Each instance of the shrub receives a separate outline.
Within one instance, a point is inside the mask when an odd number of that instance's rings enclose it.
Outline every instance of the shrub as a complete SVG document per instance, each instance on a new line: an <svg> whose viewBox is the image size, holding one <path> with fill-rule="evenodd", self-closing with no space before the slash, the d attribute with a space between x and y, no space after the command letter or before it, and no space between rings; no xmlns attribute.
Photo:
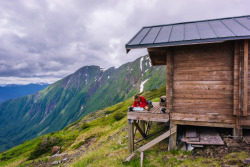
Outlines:
<svg viewBox="0 0 250 167"><path fill-rule="evenodd" d="M82 125L81 126L82 130L83 130L89 127L90 125L86 122L84 121Z"/></svg>
<svg viewBox="0 0 250 167"><path fill-rule="evenodd" d="M77 124L82 120L80 119L75 122L65 127L63 130L67 130L73 126Z"/></svg>
<svg viewBox="0 0 250 167"><path fill-rule="evenodd" d="M125 118L125 114L121 112L118 112L114 114L113 117L116 121L118 121L122 119L124 116Z"/></svg>
<svg viewBox="0 0 250 167"><path fill-rule="evenodd" d="M31 153L28 159L28 160L32 160L37 158L41 155L47 153L49 153L51 151L52 147L60 143L62 140L61 138L52 136L44 136L38 143L34 149Z"/></svg>
<svg viewBox="0 0 250 167"><path fill-rule="evenodd" d="M113 113L115 111L105 111L105 115L107 115Z"/></svg>
<svg viewBox="0 0 250 167"><path fill-rule="evenodd" d="M96 114L97 113L93 112L89 114L89 117L92 117L96 115Z"/></svg>
<svg viewBox="0 0 250 167"><path fill-rule="evenodd" d="M5 153L3 153L0 158L1 161L8 160L12 158Z"/></svg>

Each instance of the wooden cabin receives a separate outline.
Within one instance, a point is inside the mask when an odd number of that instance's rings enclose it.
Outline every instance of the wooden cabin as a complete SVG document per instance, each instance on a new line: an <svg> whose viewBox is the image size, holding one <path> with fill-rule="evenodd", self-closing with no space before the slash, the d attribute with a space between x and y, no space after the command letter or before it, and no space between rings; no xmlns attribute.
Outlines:
<svg viewBox="0 0 250 167"><path fill-rule="evenodd" d="M166 109L169 111L170 128L179 125L188 125L214 127L232 128L234 136L242 136L242 129L246 129L250 128L250 86L248 86L250 81L249 52L250 26L250 16L242 16L240 17L234 17L172 24L143 27L126 45L127 52L132 49L142 48L146 48L150 57L152 66L166 65L167 69L166 93L167 105ZM141 113L131 112L127 114L129 121L136 120L167 121L168 117L163 114L155 116ZM176 133L170 142L175 149Z"/></svg>

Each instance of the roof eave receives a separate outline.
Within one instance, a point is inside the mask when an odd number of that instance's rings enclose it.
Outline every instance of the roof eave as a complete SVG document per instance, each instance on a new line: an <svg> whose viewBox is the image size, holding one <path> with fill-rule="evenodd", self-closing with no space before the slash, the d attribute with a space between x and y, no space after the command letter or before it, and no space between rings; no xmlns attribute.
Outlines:
<svg viewBox="0 0 250 167"><path fill-rule="evenodd" d="M241 36L239 37L230 37L218 38L204 39L190 40L184 41L168 42L160 43L146 44L130 45L126 44L125 48L126 46L127 53L132 49L144 48L159 47L168 47L173 46L190 45L202 44L211 43L216 43L228 41L232 40L249 39L250 39L250 36Z"/></svg>

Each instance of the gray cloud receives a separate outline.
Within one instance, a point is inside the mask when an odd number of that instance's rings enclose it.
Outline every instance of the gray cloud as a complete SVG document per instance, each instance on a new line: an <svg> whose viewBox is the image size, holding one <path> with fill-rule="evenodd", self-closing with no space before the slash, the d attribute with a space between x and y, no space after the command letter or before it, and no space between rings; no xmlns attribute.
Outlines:
<svg viewBox="0 0 250 167"><path fill-rule="evenodd" d="M173 23L178 22L217 18L244 15L250 14L249 11L250 1L246 0L178 0L174 1L166 0L128 0L124 1L112 0L101 1L73 0L14 0L12 1L0 1L0 84L13 83L19 83L39 82L44 81L49 82L53 82L72 73L82 66L89 65L98 65L102 67L108 68L112 66L118 66L126 62L131 61L142 55L146 54L146 50L135 50L126 55L124 46L133 35L143 26Z"/></svg>

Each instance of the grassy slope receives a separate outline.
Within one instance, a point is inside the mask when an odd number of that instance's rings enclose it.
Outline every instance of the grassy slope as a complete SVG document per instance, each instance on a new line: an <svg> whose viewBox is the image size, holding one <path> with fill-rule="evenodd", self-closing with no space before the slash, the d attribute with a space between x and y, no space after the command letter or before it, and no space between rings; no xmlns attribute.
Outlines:
<svg viewBox="0 0 250 167"><path fill-rule="evenodd" d="M80 154L77 159L66 165L75 167L86 166L140 166L140 161L139 156L129 163L121 164L128 154L128 141L126 125L127 127L127 119L126 117L127 107L132 104L132 99L119 103L113 106L88 115L82 119L66 127L62 130L57 132L39 137L14 148L0 155L0 166L17 166L22 163L22 166L29 166L36 165L33 163L44 162L48 162L51 158L50 153L50 148L43 154L33 160L28 160L32 152L38 148L44 140L51 141L53 140L55 145L63 146L63 153L68 153L68 155L75 155L80 149L84 149L84 153ZM167 152L167 140L165 140L145 152L144 166L213 166L211 165L220 166L220 161L212 158L207 159L200 157L196 159L192 159L190 152L175 151L171 152ZM143 96L152 101L158 101L160 96L165 94L165 87L158 90L154 90L144 93ZM244 160L248 155L244 152L239 153L233 153L224 158L224 161L229 161L233 159L239 159ZM90 145L88 149L82 148L77 148L90 138L95 138L95 141ZM156 124L151 128L151 133L165 127L161 124ZM124 116L121 120L117 121L114 119L116 115ZM140 136L137 132L136 139L140 138ZM142 142L138 144L141 145L147 141ZM100 118L94 119L97 115ZM105 116L105 112L110 114ZM88 126L85 126L88 120Z"/></svg>
<svg viewBox="0 0 250 167"><path fill-rule="evenodd" d="M145 56L125 64L116 69L114 68L110 68L104 72L97 66L90 66L81 68L73 74L68 76L63 79L56 82L38 93L32 95L26 96L0 104L0 152L11 148L22 143L23 141L32 139L39 136L63 129L66 126L76 121L86 115L90 113L115 104L128 99L140 90L140 83L148 79L144 86L144 91L150 90L154 88L159 88L165 84L166 78L166 66L152 67L149 65L149 56Z"/></svg>
<svg viewBox="0 0 250 167"><path fill-rule="evenodd" d="M111 107L109 107L103 110L97 111L99 112L92 113L80 120L66 127L62 130L57 132L44 135L29 141L24 142L23 144L13 148L1 154L0 155L0 166L9 165L18 163L26 161L30 156L31 152L33 152L39 145L43 141L46 139L48 140L53 139L58 139L58 142L53 143L56 145L63 146L65 150L70 151L72 146L78 143L79 139L84 139L84 135L86 138L92 135L98 135L98 141L105 140L105 135L109 136L110 131L113 133L118 130L118 131L126 126L126 118L125 118L128 106L132 104L131 97L129 100L119 103ZM160 88L162 89L156 90L156 89L147 93L146 97L150 99L157 97L157 101L161 95L164 94L165 88ZM97 119L94 120L89 123L90 127L86 129L82 130L81 127L84 121L95 116L99 114L101 112L101 116ZM119 121L114 120L114 115L118 115L125 117ZM104 113L106 111L111 111L112 113L106 117ZM41 156L45 156L49 155L49 151L44 154ZM118 124L122 124L122 126L115 126ZM105 129L107 131L102 131Z"/></svg>

